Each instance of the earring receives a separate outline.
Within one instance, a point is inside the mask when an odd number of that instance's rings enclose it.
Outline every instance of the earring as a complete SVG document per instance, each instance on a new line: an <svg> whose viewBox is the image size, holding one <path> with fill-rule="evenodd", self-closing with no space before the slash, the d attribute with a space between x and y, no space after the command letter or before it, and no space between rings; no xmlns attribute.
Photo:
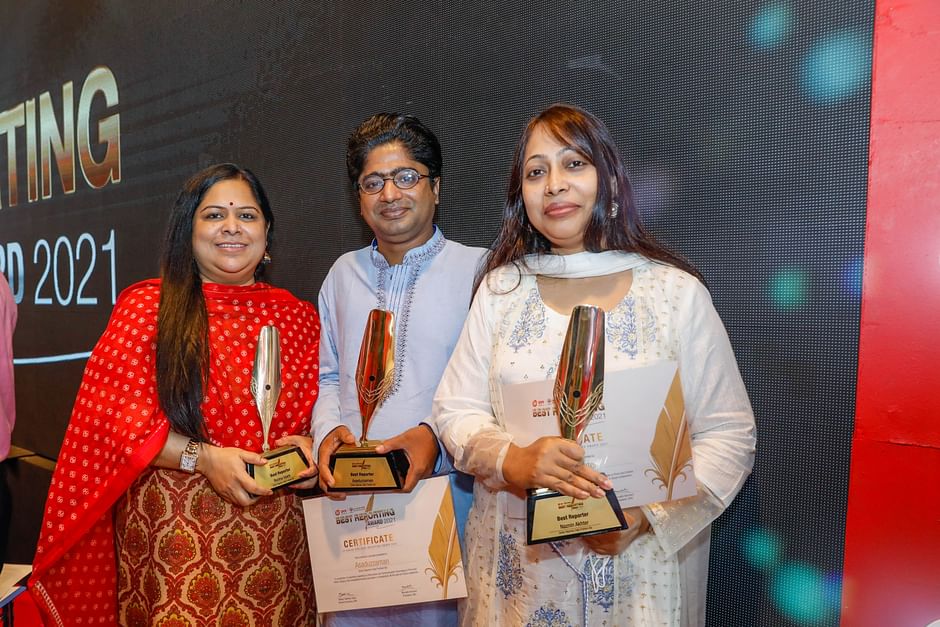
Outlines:
<svg viewBox="0 0 940 627"><path fill-rule="evenodd" d="M265 251L261 261L262 265L267 265L271 263L272 262L272 258L268 251Z"/></svg>
<svg viewBox="0 0 940 627"><path fill-rule="evenodd" d="M619 202L613 201L611 205L609 213L609 217L612 219L616 218L619 212Z"/></svg>

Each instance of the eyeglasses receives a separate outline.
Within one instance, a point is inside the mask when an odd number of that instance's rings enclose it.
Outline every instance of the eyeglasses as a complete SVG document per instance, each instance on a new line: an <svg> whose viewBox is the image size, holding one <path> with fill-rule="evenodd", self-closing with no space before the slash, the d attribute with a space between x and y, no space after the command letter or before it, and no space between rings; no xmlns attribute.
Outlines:
<svg viewBox="0 0 940 627"><path fill-rule="evenodd" d="M357 184L358 189L367 194L372 195L380 193L384 188L387 181L391 180L398 189L405 190L413 188L419 183L422 178L433 178L429 175L421 174L411 168L406 168L397 171L391 176L381 176L377 174L372 174L365 177Z"/></svg>

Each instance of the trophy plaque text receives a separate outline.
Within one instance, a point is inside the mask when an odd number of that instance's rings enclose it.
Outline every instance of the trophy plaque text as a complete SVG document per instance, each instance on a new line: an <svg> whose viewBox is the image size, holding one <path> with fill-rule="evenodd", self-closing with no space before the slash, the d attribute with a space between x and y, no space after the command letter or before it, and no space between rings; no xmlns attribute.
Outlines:
<svg viewBox="0 0 940 627"><path fill-rule="evenodd" d="M367 435L373 416L390 391L394 381L395 355L394 314L388 310L372 309L369 314L361 345L356 375L362 430L359 442L353 445L342 445L331 455L329 464L335 483L329 490L345 492L367 492L402 489L409 467L409 462L404 450L395 450L381 455L374 450L381 442L368 440Z"/></svg>
<svg viewBox="0 0 940 627"><path fill-rule="evenodd" d="M579 305L573 309L559 362L553 394L553 400L562 436L580 443L583 432L603 397L604 373L605 318L603 310L595 306ZM604 498L578 499L546 488L528 490L526 504L528 545L625 529L628 525L613 490L607 490Z"/></svg>
<svg viewBox="0 0 940 627"><path fill-rule="evenodd" d="M304 479L296 476L308 468L308 463L302 451L296 446L291 445L270 449L268 443L270 429L281 388L279 333L274 325L263 326L260 332L257 344L251 383L251 390L262 426L263 443L262 454L268 461L266 465L261 466L246 464L248 472L260 486L270 489L281 488Z"/></svg>

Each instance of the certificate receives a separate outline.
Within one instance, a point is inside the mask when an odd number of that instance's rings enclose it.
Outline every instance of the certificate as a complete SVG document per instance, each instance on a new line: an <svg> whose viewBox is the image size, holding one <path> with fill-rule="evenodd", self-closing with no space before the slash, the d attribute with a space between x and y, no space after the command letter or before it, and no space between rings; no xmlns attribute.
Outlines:
<svg viewBox="0 0 940 627"><path fill-rule="evenodd" d="M692 461L691 442L676 362L660 362L649 365L606 373L602 403L592 417L582 436L586 462L609 477L621 507L625 508L692 496L697 492ZM554 379L501 387L506 426L518 446L527 446L540 437L560 435L552 399ZM524 517L524 512L514 500L508 504L510 517Z"/></svg>
<svg viewBox="0 0 940 627"><path fill-rule="evenodd" d="M467 595L449 478L441 476L421 481L411 493L382 493L347 495L346 501L333 501L325 496L303 501L306 530L319 613L463 598Z"/></svg>

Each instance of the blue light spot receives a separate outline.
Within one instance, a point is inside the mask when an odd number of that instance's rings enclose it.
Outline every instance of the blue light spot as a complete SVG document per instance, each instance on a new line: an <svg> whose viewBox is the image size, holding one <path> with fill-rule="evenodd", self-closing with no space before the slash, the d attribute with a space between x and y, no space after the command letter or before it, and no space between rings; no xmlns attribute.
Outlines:
<svg viewBox="0 0 940 627"><path fill-rule="evenodd" d="M826 602L830 609L835 610L841 607L842 585L842 576L841 572L831 572L824 578L823 589L824 595Z"/></svg>
<svg viewBox="0 0 940 627"><path fill-rule="evenodd" d="M871 43L869 39L851 31L839 31L826 36L814 45L803 60L801 76L801 82L809 97L823 104L834 104L856 93L869 82L871 67Z"/></svg>
<svg viewBox="0 0 940 627"><path fill-rule="evenodd" d="M792 11L787 3L773 3L764 6L756 13L751 21L748 34L749 41L758 48L770 49L781 43L789 31L792 20Z"/></svg>
<svg viewBox="0 0 940 627"><path fill-rule="evenodd" d="M842 272L842 286L846 293L855 298L860 298L862 293L863 263L863 257L859 256L854 258L844 265Z"/></svg>
<svg viewBox="0 0 940 627"><path fill-rule="evenodd" d="M816 625L830 620L833 616L832 608L829 604L826 583L820 571L807 565L798 563L791 563L781 567L775 572L771 585L771 595L779 611L792 621L802 625Z"/></svg>
<svg viewBox="0 0 940 627"><path fill-rule="evenodd" d="M632 184L638 207L644 221L651 220L661 213L667 207L673 203L679 178L675 173L661 166L652 167L634 172L632 178Z"/></svg>
<svg viewBox="0 0 940 627"><path fill-rule="evenodd" d="M775 567L780 558L781 551L779 538L774 532L761 528L755 528L747 531L744 535L742 541L744 555L751 566L759 570L766 571Z"/></svg>
<svg viewBox="0 0 940 627"><path fill-rule="evenodd" d="M770 295L776 307L785 310L795 309L805 304L807 298L806 294L808 281L804 270L797 268L783 269L772 278L770 288Z"/></svg>

